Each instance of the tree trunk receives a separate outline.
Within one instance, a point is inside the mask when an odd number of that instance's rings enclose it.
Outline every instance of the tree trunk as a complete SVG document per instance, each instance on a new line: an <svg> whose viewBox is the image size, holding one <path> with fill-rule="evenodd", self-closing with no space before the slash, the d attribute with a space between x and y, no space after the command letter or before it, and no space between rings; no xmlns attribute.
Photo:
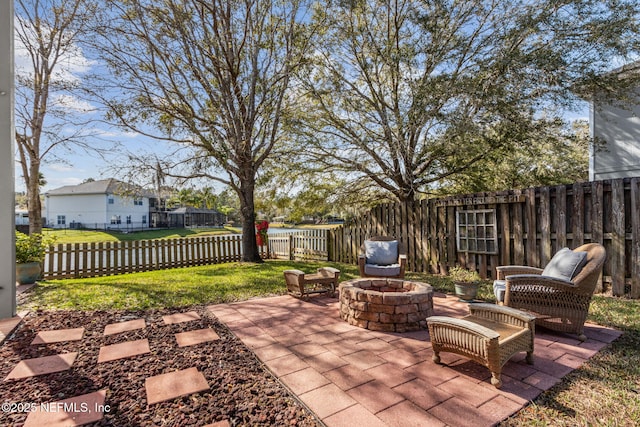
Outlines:
<svg viewBox="0 0 640 427"><path fill-rule="evenodd" d="M241 181L240 187L238 191L240 202L240 210L242 222L242 247L243 251L242 262L254 262L259 263L263 262L257 246L255 224L254 199L254 190L255 184L253 179L248 178Z"/></svg>
<svg viewBox="0 0 640 427"><path fill-rule="evenodd" d="M40 172L39 163L31 163L27 183L27 198L29 222L29 234L42 233L42 213L40 197Z"/></svg>

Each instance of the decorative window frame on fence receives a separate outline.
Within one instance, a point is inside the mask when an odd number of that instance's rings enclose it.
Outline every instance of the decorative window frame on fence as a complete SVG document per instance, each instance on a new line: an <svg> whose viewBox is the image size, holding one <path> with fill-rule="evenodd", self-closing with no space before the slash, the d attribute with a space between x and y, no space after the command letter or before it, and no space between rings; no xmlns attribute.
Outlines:
<svg viewBox="0 0 640 427"><path fill-rule="evenodd" d="M456 217L456 226L457 248L459 252L477 253L484 254L498 254L497 225L496 209L478 209L476 210L458 210Z"/></svg>

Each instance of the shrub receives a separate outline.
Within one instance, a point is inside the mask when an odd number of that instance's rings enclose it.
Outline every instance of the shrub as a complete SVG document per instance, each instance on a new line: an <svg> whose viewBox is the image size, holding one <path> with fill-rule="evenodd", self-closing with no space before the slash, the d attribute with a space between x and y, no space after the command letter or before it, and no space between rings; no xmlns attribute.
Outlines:
<svg viewBox="0 0 640 427"><path fill-rule="evenodd" d="M44 260L45 253L48 247L54 243L55 238L36 233L29 235L16 231L16 263L40 262Z"/></svg>
<svg viewBox="0 0 640 427"><path fill-rule="evenodd" d="M479 274L475 271L471 271L458 266L457 266L450 269L449 273L449 277L455 282L477 283L481 281Z"/></svg>

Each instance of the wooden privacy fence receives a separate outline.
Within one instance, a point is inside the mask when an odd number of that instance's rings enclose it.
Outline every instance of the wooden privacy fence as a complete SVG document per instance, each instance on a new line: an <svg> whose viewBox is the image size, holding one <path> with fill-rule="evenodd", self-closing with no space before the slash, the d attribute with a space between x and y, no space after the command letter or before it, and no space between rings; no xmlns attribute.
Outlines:
<svg viewBox="0 0 640 427"><path fill-rule="evenodd" d="M544 267L557 250L565 246L574 248L584 243L595 242L603 244L608 252L603 272L605 287L609 286L613 295L640 298L640 177L490 193L483 193L454 197L419 201L409 204L383 204L330 233L331 260L339 262L356 263L359 249L365 239L373 235L389 235L397 237L407 248L409 271L446 274L449 268L457 265L476 270L485 278L494 277L496 266L517 264Z"/></svg>
<svg viewBox="0 0 640 427"><path fill-rule="evenodd" d="M240 261L242 257L242 235L219 235L213 236L115 242L60 244L54 245L46 254L43 274L45 279L58 279L102 276L172 268L195 266ZM310 230L291 233L269 235L269 252L271 256L277 258L305 260L328 260L326 230Z"/></svg>

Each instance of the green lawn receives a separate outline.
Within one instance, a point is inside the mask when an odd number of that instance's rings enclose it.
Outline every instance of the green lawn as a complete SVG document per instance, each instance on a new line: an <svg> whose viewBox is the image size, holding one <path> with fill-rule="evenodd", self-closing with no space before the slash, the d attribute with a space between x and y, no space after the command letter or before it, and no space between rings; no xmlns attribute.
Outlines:
<svg viewBox="0 0 640 427"><path fill-rule="evenodd" d="M63 230L45 229L42 233L56 237L56 243L86 243L112 241L125 241L170 238L189 237L235 233L238 229L228 228L201 228L197 229L178 229L154 230L126 233L115 231L72 230Z"/></svg>
<svg viewBox="0 0 640 427"><path fill-rule="evenodd" d="M278 295L286 293L284 285L283 270L296 269L311 272L320 266L332 266L341 270L341 280L347 280L358 276L358 266L325 262L319 263L276 260L269 260L261 264L245 263L229 263L195 267L153 271L112 276L78 279L52 280L40 282L33 292L28 305L32 309L71 309L76 310L113 309L141 309L175 307L197 304L210 304L237 301L260 296ZM429 282L437 290L453 294L453 283L448 279L443 277L409 273L408 278ZM491 284L486 281L480 288L478 296L483 299L491 299L493 295Z"/></svg>
<svg viewBox="0 0 640 427"><path fill-rule="evenodd" d="M35 289L28 305L30 309L71 309L75 310L114 309L143 309L186 306L196 304L207 304L237 301L259 296L285 294L283 271L287 269L299 269L310 272L321 266L331 265L341 269L343 278L356 277L358 267L326 263L319 264L288 261L271 260L261 264L245 263L230 263L205 266L145 272L94 278L42 281Z"/></svg>

